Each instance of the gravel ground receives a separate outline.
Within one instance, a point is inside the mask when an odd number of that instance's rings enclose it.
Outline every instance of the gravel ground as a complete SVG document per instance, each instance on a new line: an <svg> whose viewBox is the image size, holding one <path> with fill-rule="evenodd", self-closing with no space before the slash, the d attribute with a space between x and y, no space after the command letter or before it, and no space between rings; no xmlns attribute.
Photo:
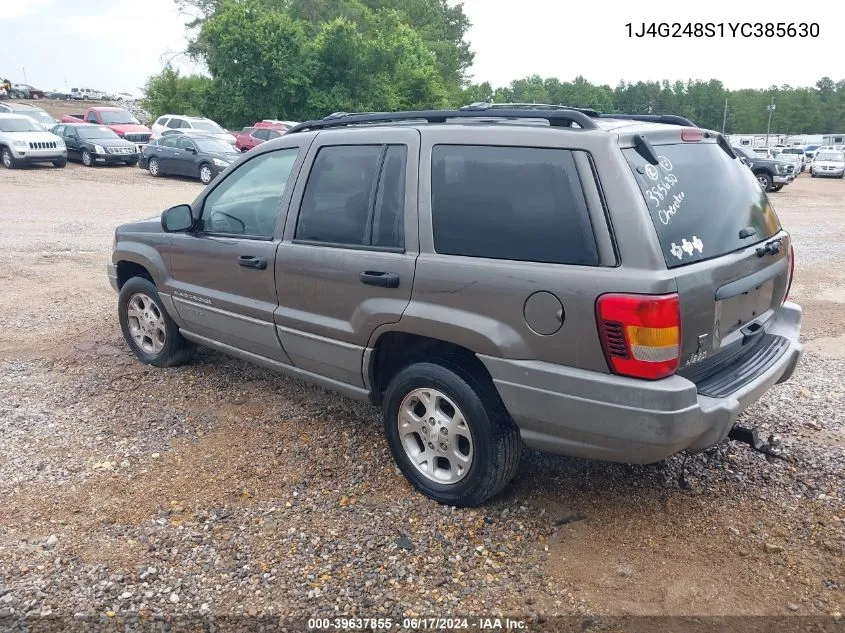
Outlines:
<svg viewBox="0 0 845 633"><path fill-rule="evenodd" d="M149 216L199 193L198 182L155 178L133 167L88 169L71 164L63 171L41 168L1 173L0 180L0 509L0 616L41 615L116 618L130 614L434 616L454 614L511 614L539 624L554 614L597 615L778 614L839 615L844 605L845 329L841 313L845 295L845 182L802 178L773 198L783 223L794 233L798 254L793 298L804 305L807 354L792 380L774 389L744 415L747 421L782 436L788 459L770 461L741 445L726 443L699 454L649 466L606 464L526 452L518 478L500 497L480 509L451 509L415 494L391 463L376 409L206 350L186 367L160 370L138 364L120 337L113 295L103 270L116 224Z"/></svg>

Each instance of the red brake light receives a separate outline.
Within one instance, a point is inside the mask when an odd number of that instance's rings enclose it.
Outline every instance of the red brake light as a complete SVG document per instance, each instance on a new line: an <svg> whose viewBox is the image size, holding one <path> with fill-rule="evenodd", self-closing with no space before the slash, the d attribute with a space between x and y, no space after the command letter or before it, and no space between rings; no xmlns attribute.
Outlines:
<svg viewBox="0 0 845 633"><path fill-rule="evenodd" d="M681 335L679 299L677 294L661 295L607 294L597 299L596 312L601 342L610 368L615 374L647 379L658 379L674 374L679 364Z"/></svg>
<svg viewBox="0 0 845 633"><path fill-rule="evenodd" d="M681 129L681 140L685 142L697 142L702 140L703 134L701 130L697 128L688 128L686 127Z"/></svg>

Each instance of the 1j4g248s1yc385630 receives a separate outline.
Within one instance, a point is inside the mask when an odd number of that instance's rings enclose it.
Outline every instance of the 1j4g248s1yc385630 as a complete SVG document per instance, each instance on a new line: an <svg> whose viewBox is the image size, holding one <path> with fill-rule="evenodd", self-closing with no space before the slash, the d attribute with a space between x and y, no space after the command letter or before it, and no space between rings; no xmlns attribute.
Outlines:
<svg viewBox="0 0 845 633"><path fill-rule="evenodd" d="M817 38L820 33L819 23L787 23L783 22L773 23L730 22L711 23L667 23L625 23L628 37L633 38L655 37L726 38Z"/></svg>

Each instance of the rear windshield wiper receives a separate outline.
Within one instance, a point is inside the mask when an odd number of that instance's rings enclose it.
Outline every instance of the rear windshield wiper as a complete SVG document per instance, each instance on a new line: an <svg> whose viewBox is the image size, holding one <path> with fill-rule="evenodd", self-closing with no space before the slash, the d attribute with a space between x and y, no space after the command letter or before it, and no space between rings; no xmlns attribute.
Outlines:
<svg viewBox="0 0 845 633"><path fill-rule="evenodd" d="M637 134L633 138L636 151L644 158L653 165L659 164L659 158L652 144L641 134Z"/></svg>

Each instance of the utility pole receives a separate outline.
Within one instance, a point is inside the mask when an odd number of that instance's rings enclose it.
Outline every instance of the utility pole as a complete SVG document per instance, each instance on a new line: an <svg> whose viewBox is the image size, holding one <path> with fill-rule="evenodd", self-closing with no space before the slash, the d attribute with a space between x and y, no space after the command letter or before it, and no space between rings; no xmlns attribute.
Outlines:
<svg viewBox="0 0 845 633"><path fill-rule="evenodd" d="M726 126L726 120L728 108L728 99L726 96L724 111L723 120L722 131L722 135L724 135Z"/></svg>
<svg viewBox="0 0 845 633"><path fill-rule="evenodd" d="M26 74L25 67L22 67L23 74L24 78L24 83L27 84L28 84L28 82Z"/></svg>
<svg viewBox="0 0 845 633"><path fill-rule="evenodd" d="M771 123L772 115L776 107L774 103L774 96L772 96L770 105L767 106L768 116L768 121L766 137L766 147L769 148L769 139Z"/></svg>

